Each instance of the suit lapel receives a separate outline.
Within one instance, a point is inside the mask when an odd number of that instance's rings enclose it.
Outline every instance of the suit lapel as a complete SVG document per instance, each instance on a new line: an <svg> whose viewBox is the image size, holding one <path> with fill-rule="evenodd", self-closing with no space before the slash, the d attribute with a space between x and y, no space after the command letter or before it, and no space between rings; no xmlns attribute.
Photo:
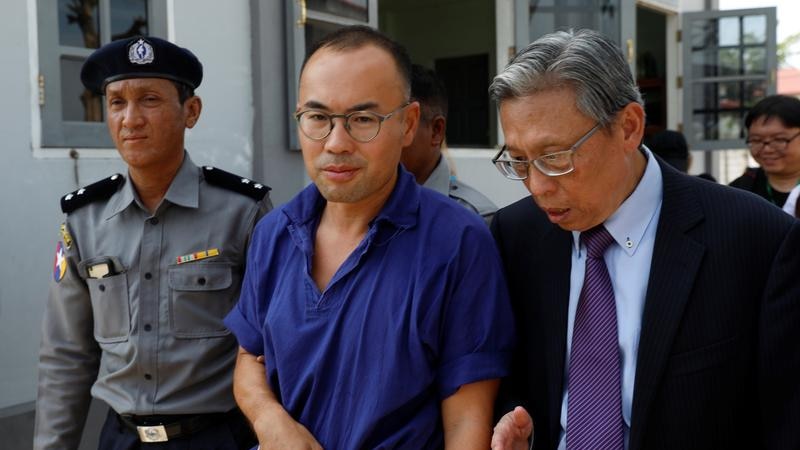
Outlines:
<svg viewBox="0 0 800 450"><path fill-rule="evenodd" d="M630 450L642 449L643 437L647 428L647 420L655 392L659 386L679 324L705 250L705 246L690 237L685 233L703 220L703 211L692 185L686 176L662 165L663 185L663 199L656 236L646 297L641 326L631 419Z"/></svg>
<svg viewBox="0 0 800 450"><path fill-rule="evenodd" d="M560 420L566 347L572 242L572 234L553 225L548 232L543 235L538 257L540 262L531 266L545 272L531 278L544 280L541 287L541 309L544 331L543 335L546 340L546 361L548 384L548 415L551 419L550 428L551 435L556 439L560 432Z"/></svg>

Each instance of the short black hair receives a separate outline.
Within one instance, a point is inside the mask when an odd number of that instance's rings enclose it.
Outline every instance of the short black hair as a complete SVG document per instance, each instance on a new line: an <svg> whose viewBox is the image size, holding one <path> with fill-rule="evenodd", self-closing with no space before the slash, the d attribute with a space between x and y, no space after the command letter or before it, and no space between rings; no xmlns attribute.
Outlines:
<svg viewBox="0 0 800 450"><path fill-rule="evenodd" d="M181 82L172 80L173 83L177 89L179 101L182 106L189 98L190 98L195 96L195 92L193 88L186 84Z"/></svg>
<svg viewBox="0 0 800 450"><path fill-rule="evenodd" d="M443 82L436 74L433 70L417 64L412 64L411 99L417 101L421 104L421 120L428 121L432 119L434 115L441 115L447 118L448 106L448 101L447 92Z"/></svg>
<svg viewBox="0 0 800 450"><path fill-rule="evenodd" d="M783 95L772 95L764 98L751 108L745 119L745 127L749 128L753 122L760 118L767 120L776 116L785 126L791 128L800 127L800 99L794 97Z"/></svg>
<svg viewBox="0 0 800 450"><path fill-rule="evenodd" d="M644 139L645 144L651 151L682 172L687 172L689 152L687 142L683 134L677 131L669 130L663 130Z"/></svg>
<svg viewBox="0 0 800 450"><path fill-rule="evenodd" d="M341 28L324 37L312 45L308 51L301 67L301 75L310 58L318 51L325 48L329 48L333 50L356 50L368 45L373 45L389 53L396 63L397 68L406 87L406 93L410 92L411 86L411 60L405 48L401 45L373 28L361 25L354 25Z"/></svg>

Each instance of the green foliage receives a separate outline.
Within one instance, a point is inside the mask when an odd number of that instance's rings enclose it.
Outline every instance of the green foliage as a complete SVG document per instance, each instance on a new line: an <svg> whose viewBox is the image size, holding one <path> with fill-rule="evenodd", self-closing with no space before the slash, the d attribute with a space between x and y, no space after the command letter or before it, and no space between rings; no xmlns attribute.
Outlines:
<svg viewBox="0 0 800 450"><path fill-rule="evenodd" d="M787 37L782 41L777 44L777 57L779 66L785 66L789 57L796 54L800 52L795 46L800 40L800 32L791 35Z"/></svg>

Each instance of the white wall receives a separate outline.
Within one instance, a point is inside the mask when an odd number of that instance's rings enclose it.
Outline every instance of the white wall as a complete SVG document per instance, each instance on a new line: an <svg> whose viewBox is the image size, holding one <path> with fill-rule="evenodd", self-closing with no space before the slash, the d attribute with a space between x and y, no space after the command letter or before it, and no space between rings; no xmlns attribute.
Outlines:
<svg viewBox="0 0 800 450"><path fill-rule="evenodd" d="M213 165L244 176L252 176L253 146L253 100L251 56L250 6L248 1L221 2L212 0L173 0L170 15L170 38L181 45L192 50L202 62L204 70L204 79L197 93L203 99L203 109L200 121L195 128L188 132L186 145L196 163Z"/></svg>
<svg viewBox="0 0 800 450"><path fill-rule="evenodd" d="M0 328L0 411L35 400L40 324L52 272L54 250L58 237L58 226L64 220L59 208L59 196L113 173L126 170L124 165L113 150L81 150L77 161L67 157L68 149L42 149L37 147L39 132L36 80L38 72L36 0L4 2L3 17L12 17L0 29L0 40L4 63L0 77L0 134L3 138L0 186ZM249 2L240 1L220 3L210 0L164 0L168 2L171 39L197 53L204 66L206 76L198 92L204 99L204 108L200 122L188 135L187 147L196 163L214 165L248 176L253 172L253 112L251 75Z"/></svg>
<svg viewBox="0 0 800 450"><path fill-rule="evenodd" d="M0 260L0 375L0 409L32 401L35 395L35 368L38 357L39 327L41 314L47 293L47 285L52 274L53 258L60 215L58 211L59 192L69 186L74 173L68 161L37 160L32 157L31 139L33 98L30 44L30 19L34 0L23 2L5 2L3 11L5 17L13 18L0 27L0 40L3 44L4 61L0 77L0 134L3 138L2 151L2 174L0 178L0 234L2 253Z"/></svg>

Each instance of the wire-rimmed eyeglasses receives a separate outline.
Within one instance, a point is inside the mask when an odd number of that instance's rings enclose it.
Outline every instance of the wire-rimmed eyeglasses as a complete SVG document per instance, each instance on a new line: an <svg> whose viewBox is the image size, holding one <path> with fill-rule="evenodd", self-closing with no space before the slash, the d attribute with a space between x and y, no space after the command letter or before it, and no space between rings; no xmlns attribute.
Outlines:
<svg viewBox="0 0 800 450"><path fill-rule="evenodd" d="M514 180L525 180L529 174L529 168L532 164L542 173L547 176L553 177L568 174L574 170L572 155L576 150L594 134L602 126L599 122L585 134L573 145L569 149L546 154L532 160L516 159L510 156L505 145L500 150L491 161L506 178Z"/></svg>
<svg viewBox="0 0 800 450"><path fill-rule="evenodd" d="M314 140L322 140L328 137L332 131L334 126L333 118L344 118L344 128L354 140L364 143L372 141L379 133L382 123L410 104L410 102L405 102L404 104L385 115L370 111L356 111L345 114L333 114L317 109L309 109L299 112L295 115L300 131L308 138Z"/></svg>
<svg viewBox="0 0 800 450"><path fill-rule="evenodd" d="M790 138L774 138L766 140L748 137L746 141L745 141L752 153L758 153L766 147L768 146L773 149L780 152L785 151L789 143L800 135L800 131Z"/></svg>

